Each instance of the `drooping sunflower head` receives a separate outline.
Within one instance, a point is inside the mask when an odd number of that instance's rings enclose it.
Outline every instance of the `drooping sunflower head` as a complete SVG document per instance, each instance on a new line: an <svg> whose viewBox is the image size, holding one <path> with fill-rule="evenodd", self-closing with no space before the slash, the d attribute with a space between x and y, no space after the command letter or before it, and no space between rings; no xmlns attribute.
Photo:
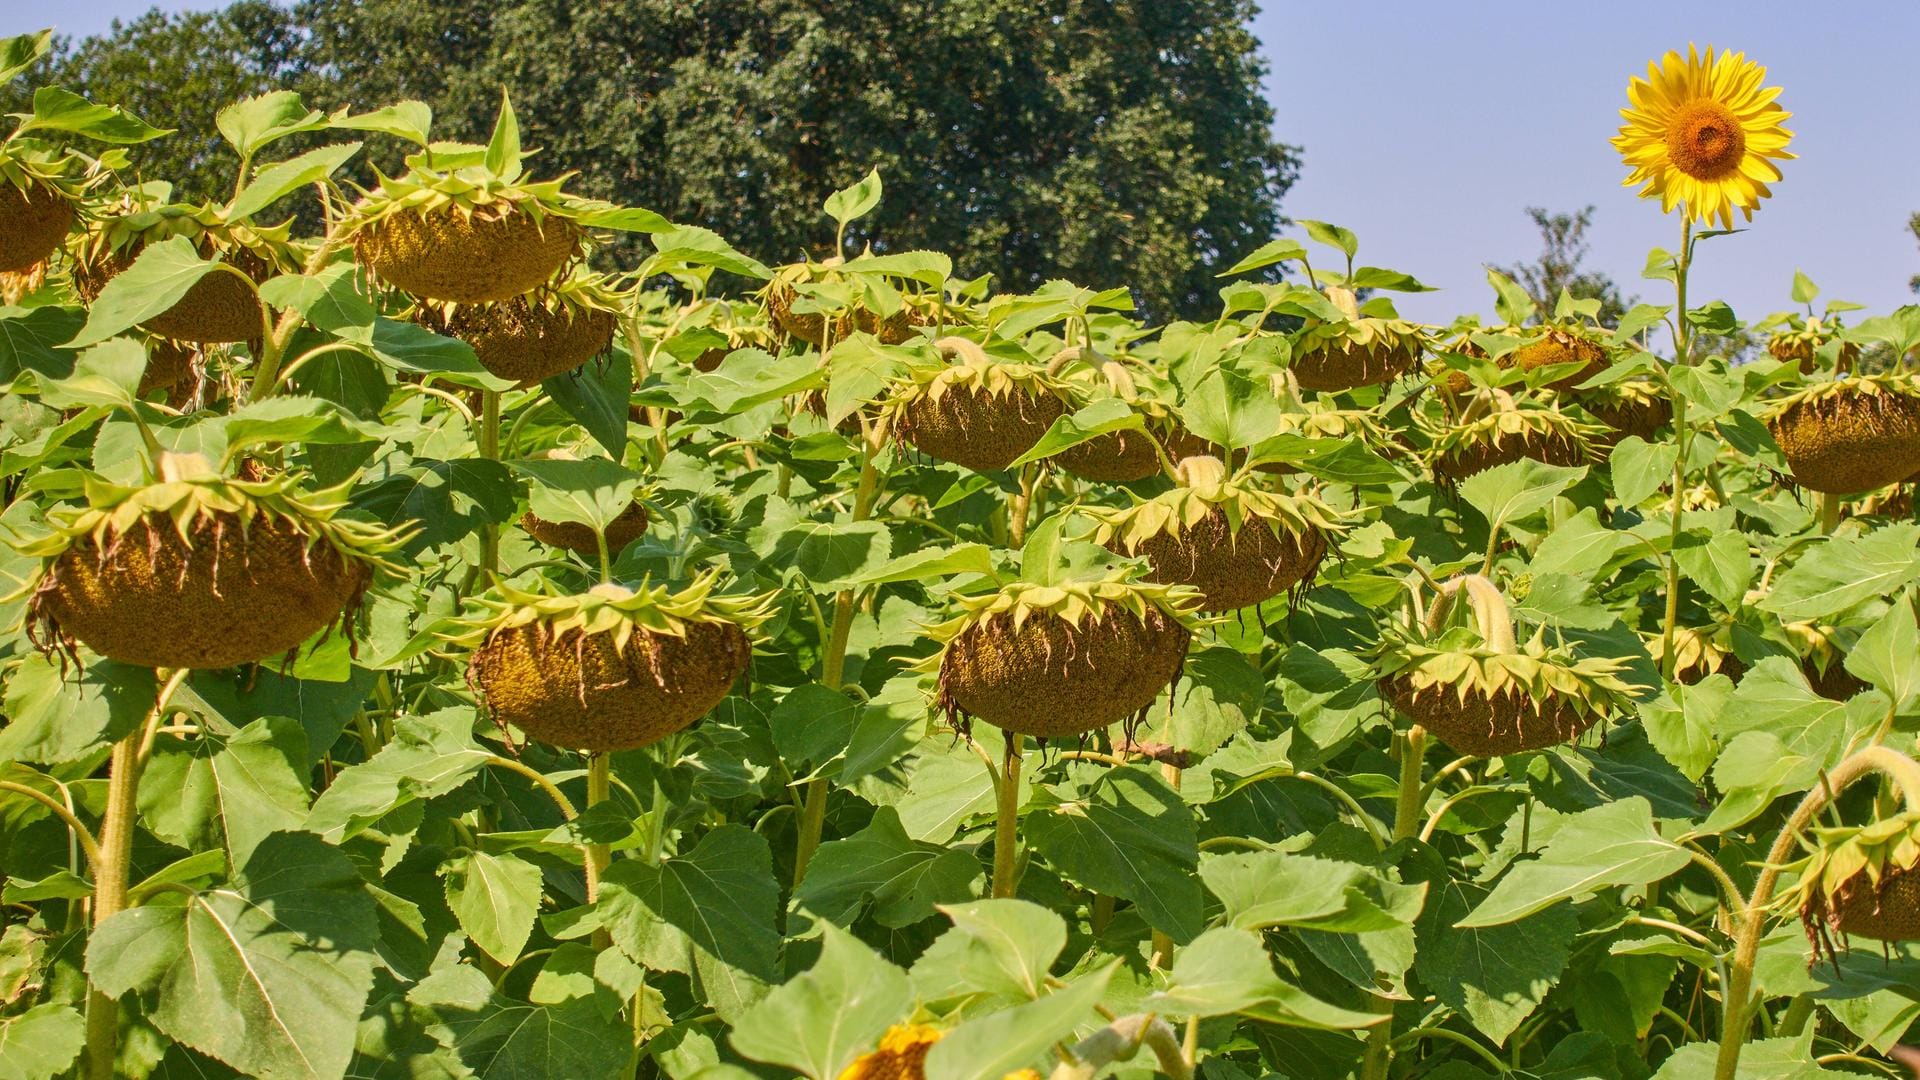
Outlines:
<svg viewBox="0 0 1920 1080"><path fill-rule="evenodd" d="M1625 122L1612 142L1632 171L1624 185L1641 187L1640 196L1661 199L1664 212L1682 204L1690 220L1733 227L1733 211L1738 208L1747 220L1781 175L1773 161L1796 157L1785 149L1793 134L1780 125L1792 115L1775 102L1780 88L1763 86L1767 70L1738 52L1700 52L1691 45L1685 58L1673 50L1649 66L1647 78L1634 78L1629 87L1630 107L1620 111Z"/></svg>
<svg viewBox="0 0 1920 1080"><path fill-rule="evenodd" d="M1908 809L1863 826L1813 828L1807 856L1785 869L1798 874L1797 881L1774 901L1778 910L1798 909L1818 961L1824 953L1837 964L1836 938L1849 934L1884 941L1905 941L1920 936L1920 917L1915 906L1920 880L1913 872L1920 863L1920 814Z"/></svg>

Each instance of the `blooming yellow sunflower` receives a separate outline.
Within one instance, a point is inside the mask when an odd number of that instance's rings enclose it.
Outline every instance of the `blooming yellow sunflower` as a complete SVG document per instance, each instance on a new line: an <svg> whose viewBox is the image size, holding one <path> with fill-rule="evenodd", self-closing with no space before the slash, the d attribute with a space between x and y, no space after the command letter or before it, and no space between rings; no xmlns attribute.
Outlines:
<svg viewBox="0 0 1920 1080"><path fill-rule="evenodd" d="M1733 210L1738 207L1747 221L1781 175L1772 160L1796 157L1785 149L1793 134L1780 125L1792 115L1777 104L1778 87L1763 87L1767 70L1738 52L1716 52L1709 46L1703 57L1691 44L1685 57L1671 50L1658 62L1649 62L1647 79L1633 78L1629 88L1630 108L1620 110L1626 122L1612 142L1632 171L1624 186L1642 185L1641 197L1660 197L1665 212L1682 203L1690 220L1733 226Z"/></svg>
<svg viewBox="0 0 1920 1080"><path fill-rule="evenodd" d="M928 1052L945 1034L941 1029L925 1024L906 1024L889 1027L874 1050L862 1055L839 1074L838 1080L925 1080L924 1062ZM1042 1080L1040 1072L1033 1069L1025 1069L1005 1075L1004 1080Z"/></svg>
<svg viewBox="0 0 1920 1080"><path fill-rule="evenodd" d="M925 1024L894 1025L887 1030L874 1050L861 1056L840 1073L838 1080L924 1080L924 1060L928 1052L944 1033L939 1029Z"/></svg>

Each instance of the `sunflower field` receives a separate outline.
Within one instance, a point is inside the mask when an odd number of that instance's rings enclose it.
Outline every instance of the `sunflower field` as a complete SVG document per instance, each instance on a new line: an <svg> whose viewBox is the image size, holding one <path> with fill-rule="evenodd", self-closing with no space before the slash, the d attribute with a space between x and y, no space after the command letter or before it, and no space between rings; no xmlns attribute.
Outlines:
<svg viewBox="0 0 1920 1080"><path fill-rule="evenodd" d="M420 102L323 115L282 91L224 107L232 197L192 206L128 167L127 146L168 135L115 106L43 86L0 144L0 574L0 1080L131 1077L416 1078L1427 1080L1768 1080L1907 1075L1902 1039L1920 1015L1920 537L1909 480L1920 472L1920 308L1870 314L1795 280L1788 310L1751 321L1686 291L1690 269L1768 197L1790 138L1763 69L1740 54L1689 50L1632 79L1618 146L1633 185L1673 216L1677 244L1646 263L1671 298L1601 326L1597 300L1542 305L1493 272L1487 313L1421 325L1394 308L1418 278L1365 263L1352 231L1308 220L1223 273L1211 322L1143 323L1123 282L1003 294L935 251L851 250L844 233L884 198L877 173L826 200L840 255L769 266L708 230L577 196L525 149L508 100L485 146L435 141ZM0 80L24 72L50 45L47 33L0 42ZM1760 333L1766 353L1734 364L1713 347L1738 330ZM612 267L601 247L618 233L645 237L644 262Z"/></svg>

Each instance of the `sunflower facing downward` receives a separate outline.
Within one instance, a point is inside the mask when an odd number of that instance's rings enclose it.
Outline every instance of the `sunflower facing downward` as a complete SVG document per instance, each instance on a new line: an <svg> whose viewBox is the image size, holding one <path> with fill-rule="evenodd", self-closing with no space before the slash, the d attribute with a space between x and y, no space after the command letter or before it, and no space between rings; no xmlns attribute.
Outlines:
<svg viewBox="0 0 1920 1080"><path fill-rule="evenodd" d="M1658 63L1650 62L1647 79L1633 78L1629 88L1631 107L1620 111L1626 123L1612 142L1632 171L1624 185L1642 185L1640 196L1661 198L1664 213L1683 203L1689 219L1733 228L1733 212L1737 207L1747 220L1781 175L1772 160L1796 157L1785 149L1793 134L1780 125L1792 115L1774 102L1780 88L1763 86L1767 69L1737 52L1716 53L1710 46L1703 57L1692 45L1685 58L1670 50Z"/></svg>

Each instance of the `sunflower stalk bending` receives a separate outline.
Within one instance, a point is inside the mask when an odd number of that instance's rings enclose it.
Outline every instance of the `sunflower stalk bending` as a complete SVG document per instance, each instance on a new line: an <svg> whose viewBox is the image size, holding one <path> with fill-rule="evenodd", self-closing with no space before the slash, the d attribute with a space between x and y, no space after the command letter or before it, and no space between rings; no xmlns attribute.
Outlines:
<svg viewBox="0 0 1920 1080"><path fill-rule="evenodd" d="M1754 967L1779 878L1801 834L1817 816L1854 783L1875 772L1887 778L1897 788L1909 813L1920 813L1920 764L1906 755L1882 746L1868 746L1839 763L1805 796L1778 834L1739 918L1739 929L1724 996L1726 1014L1714 1072L1715 1080L1736 1080L1742 1049L1759 1003L1753 997Z"/></svg>

